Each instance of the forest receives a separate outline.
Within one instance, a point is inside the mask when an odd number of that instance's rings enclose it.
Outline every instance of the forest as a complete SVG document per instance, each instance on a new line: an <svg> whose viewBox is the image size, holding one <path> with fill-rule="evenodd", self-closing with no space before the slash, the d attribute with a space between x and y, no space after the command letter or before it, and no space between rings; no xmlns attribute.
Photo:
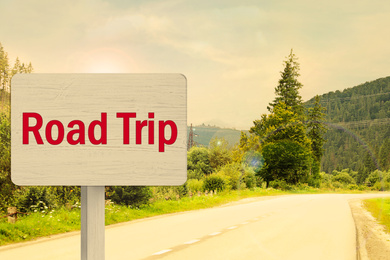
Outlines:
<svg viewBox="0 0 390 260"><path fill-rule="evenodd" d="M339 170L347 168L359 172L360 177L358 183L362 183L369 173L376 169L385 171L389 170L390 162L390 77L385 77L350 88L348 88L343 91L330 92L320 96L322 106L326 107L326 124L328 130L324 136L327 141L324 145L324 155L321 162L321 170L330 174L333 170ZM305 103L306 108L314 105L314 98Z"/></svg>

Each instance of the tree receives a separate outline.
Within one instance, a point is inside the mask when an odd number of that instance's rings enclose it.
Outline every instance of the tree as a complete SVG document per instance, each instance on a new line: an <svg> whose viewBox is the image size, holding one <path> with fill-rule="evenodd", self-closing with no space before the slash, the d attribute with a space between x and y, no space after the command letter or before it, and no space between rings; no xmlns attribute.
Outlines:
<svg viewBox="0 0 390 260"><path fill-rule="evenodd" d="M379 156L379 162L382 170L385 171L390 170L390 138L386 138L382 145L380 149Z"/></svg>
<svg viewBox="0 0 390 260"><path fill-rule="evenodd" d="M257 174L267 182L267 187L272 180L283 180L290 184L295 184L301 181L307 181L310 174L312 160L311 157L311 142L306 133L306 126L300 119L298 114L293 111L290 106L286 106L283 102L276 105L271 114L267 115L262 115L262 119L254 121L255 126L250 129L251 133L258 135L261 143L261 150L264 161L264 167Z"/></svg>
<svg viewBox="0 0 390 260"><path fill-rule="evenodd" d="M232 159L230 151L228 147L229 145L227 141L223 138L213 138L210 142L209 154L210 162L211 167L215 170L216 170L232 161Z"/></svg>
<svg viewBox="0 0 390 260"><path fill-rule="evenodd" d="M286 107L290 106L294 112L295 112L299 115L303 115L304 109L302 102L302 98L299 94L299 90L303 85L296 79L300 76L299 71L300 67L296 57L291 48L290 54L284 62L285 66L284 70L281 72L281 78L278 85L275 90L276 97L272 103L269 103L268 110L272 113L276 105L280 103L284 103Z"/></svg>
<svg viewBox="0 0 390 260"><path fill-rule="evenodd" d="M9 64L8 55L4 50L4 49L0 42L0 78L1 90L4 92L9 84L10 77L9 72Z"/></svg>
<svg viewBox="0 0 390 260"><path fill-rule="evenodd" d="M363 162L360 166L358 170L357 180L357 184L364 184L364 183L369 175L377 169L376 165L369 152L366 152L363 159Z"/></svg>
<svg viewBox="0 0 390 260"><path fill-rule="evenodd" d="M16 186L12 182L10 176L10 137L11 133L10 124L9 106L10 102L10 85L11 79L14 74L10 67L7 51L6 53L0 42L0 87L1 85L0 94L1 101L0 114L0 211L13 202L13 196ZM33 71L31 63L22 71L16 71L22 73L29 73ZM17 59L14 66L20 66L20 61Z"/></svg>
<svg viewBox="0 0 390 260"><path fill-rule="evenodd" d="M283 180L289 184L295 184L306 181L308 180L311 164L311 155L310 150L298 143L287 139L280 141L269 143L264 146L262 150L265 162L264 166L260 172L260 176L267 182L267 188L270 181L277 180Z"/></svg>
<svg viewBox="0 0 390 260"><path fill-rule="evenodd" d="M188 178L195 178L199 179L212 172L212 168L210 164L209 151L207 148L193 146L187 153L187 170L192 174L189 174Z"/></svg>
<svg viewBox="0 0 390 260"><path fill-rule="evenodd" d="M10 119L8 113L1 113L0 116L0 211L8 206L12 203L12 195L16 188L16 187L11 180L10 171L10 146L11 138Z"/></svg>
<svg viewBox="0 0 390 260"><path fill-rule="evenodd" d="M327 130L323 122L325 115L324 111L327 110L320 105L320 99L318 95L315 98L315 102L314 107L308 109L308 113L308 117L307 115L308 120L307 124L308 132L307 134L311 141L311 149L314 157L319 164L324 150L323 145L326 141L324 135Z"/></svg>
<svg viewBox="0 0 390 260"><path fill-rule="evenodd" d="M263 114L260 120L254 120L254 126L250 128L249 132L258 135L260 138L261 143L265 144L265 143L278 141L287 139L288 140L294 141L302 145L307 148L310 148L311 141L308 138L306 134L306 127L304 123L300 119L299 115L293 111L291 107L286 105L282 102L273 108L273 113L267 115Z"/></svg>

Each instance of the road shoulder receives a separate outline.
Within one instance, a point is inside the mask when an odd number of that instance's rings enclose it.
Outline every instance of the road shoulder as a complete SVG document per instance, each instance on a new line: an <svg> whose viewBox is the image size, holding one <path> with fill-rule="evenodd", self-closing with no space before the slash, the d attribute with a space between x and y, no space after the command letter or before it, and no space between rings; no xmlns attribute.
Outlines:
<svg viewBox="0 0 390 260"><path fill-rule="evenodd" d="M357 239L357 247L358 259L365 260L372 259L370 260L379 259L386 260L390 260L390 235L384 231L384 227L378 223L376 219L366 210L363 208L361 199L351 199L349 203L356 227Z"/></svg>

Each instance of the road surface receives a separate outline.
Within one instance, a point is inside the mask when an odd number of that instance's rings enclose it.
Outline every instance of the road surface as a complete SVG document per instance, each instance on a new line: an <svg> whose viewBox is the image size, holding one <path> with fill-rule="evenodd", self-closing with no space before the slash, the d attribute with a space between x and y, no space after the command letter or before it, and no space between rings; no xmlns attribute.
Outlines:
<svg viewBox="0 0 390 260"><path fill-rule="evenodd" d="M251 199L238 203L215 208L162 216L110 226L106 228L106 260L155 259L189 259L235 259L301 259L324 259L341 260L356 259L356 235L355 226L348 203L348 199L373 197L378 195L352 194L347 195L339 194L320 194L316 195L290 195L267 199ZM58 238L26 243L22 246L6 246L0 247L0 259L59 260L80 259L80 236L77 232L73 234Z"/></svg>

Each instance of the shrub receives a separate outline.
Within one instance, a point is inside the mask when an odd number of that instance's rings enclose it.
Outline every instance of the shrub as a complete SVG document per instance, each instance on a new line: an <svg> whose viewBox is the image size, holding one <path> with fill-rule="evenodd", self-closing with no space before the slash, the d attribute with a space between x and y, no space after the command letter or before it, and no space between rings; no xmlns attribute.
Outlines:
<svg viewBox="0 0 390 260"><path fill-rule="evenodd" d="M375 183L380 182L383 180L384 175L382 171L376 170L374 172L370 173L368 177L366 178L365 182L368 187L373 187Z"/></svg>
<svg viewBox="0 0 390 260"><path fill-rule="evenodd" d="M337 181L333 182L332 181L332 186L337 189L338 188L343 188L343 184Z"/></svg>
<svg viewBox="0 0 390 260"><path fill-rule="evenodd" d="M152 195L153 199L160 200L175 200L181 197L185 197L188 192L187 183L183 184L185 185L177 186L162 186L152 187Z"/></svg>
<svg viewBox="0 0 390 260"><path fill-rule="evenodd" d="M271 188L283 190L292 190L293 188L293 186L292 186L288 184L287 184L285 180L273 180L275 181L271 181L269 185Z"/></svg>
<svg viewBox="0 0 390 260"><path fill-rule="evenodd" d="M251 189L255 187L256 187L256 178L254 170L250 167L245 167L244 169L243 182L246 186L246 188Z"/></svg>
<svg viewBox="0 0 390 260"><path fill-rule="evenodd" d="M204 183L203 180L191 179L190 178L187 182L187 188L189 192L195 193L199 191L203 192L203 187Z"/></svg>
<svg viewBox="0 0 390 260"><path fill-rule="evenodd" d="M203 179L205 175L201 170L197 169L193 170L187 170L187 179L195 179L199 180Z"/></svg>
<svg viewBox="0 0 390 260"><path fill-rule="evenodd" d="M210 158L209 151L207 148L201 147L192 147L189 152L188 150L187 157L187 170L194 171L198 173L200 172L204 175L205 174L209 174L212 172L212 168L210 165Z"/></svg>
<svg viewBox="0 0 390 260"><path fill-rule="evenodd" d="M203 182L203 190L206 191L206 190L209 191L214 190L212 191L218 190L216 191L221 191L227 188L228 184L225 178L222 176L218 174L212 174L207 176L206 176Z"/></svg>
<svg viewBox="0 0 390 260"><path fill-rule="evenodd" d="M36 211L34 210L40 211L51 208L55 205L55 199L48 191L48 187L42 187L32 186L30 187L23 187L17 191L16 196L16 206L21 212Z"/></svg>
<svg viewBox="0 0 390 260"><path fill-rule="evenodd" d="M390 182L390 171L386 171L388 172L383 172L383 181L388 182Z"/></svg>
<svg viewBox="0 0 390 260"><path fill-rule="evenodd" d="M359 190L359 186L355 184L349 184L347 187L347 189L352 190Z"/></svg>
<svg viewBox="0 0 390 260"><path fill-rule="evenodd" d="M344 172L340 172L340 173L334 176L332 176L332 182L339 182L346 185L349 184L356 184L355 181L348 173Z"/></svg>
<svg viewBox="0 0 390 260"><path fill-rule="evenodd" d="M390 183L388 182L381 181L380 183L379 181L377 182L373 185L373 189L375 190L382 191L389 191L390 189Z"/></svg>
<svg viewBox="0 0 390 260"><path fill-rule="evenodd" d="M81 191L80 187L76 186L54 186L52 187L48 187L48 193L49 191L52 196L54 196L57 206L63 206L67 203L75 204L76 202L80 202L81 195Z"/></svg>
<svg viewBox="0 0 390 260"><path fill-rule="evenodd" d="M0 212L4 210L9 206L14 203L14 193L16 189L15 184L11 181L10 172L10 153L11 131L9 113L0 112L0 117Z"/></svg>
<svg viewBox="0 0 390 260"><path fill-rule="evenodd" d="M151 197L151 192L149 187L135 186L117 186L113 187L114 191L110 197L110 198L113 202L118 204L123 205L129 206L133 208L138 208L143 205L148 204Z"/></svg>
<svg viewBox="0 0 390 260"><path fill-rule="evenodd" d="M218 173L219 175L223 175L227 177L226 180L229 182L227 183L231 189L236 190L240 188L243 175L243 169L242 169L240 164L236 163L230 163L232 164L228 164L222 167Z"/></svg>

